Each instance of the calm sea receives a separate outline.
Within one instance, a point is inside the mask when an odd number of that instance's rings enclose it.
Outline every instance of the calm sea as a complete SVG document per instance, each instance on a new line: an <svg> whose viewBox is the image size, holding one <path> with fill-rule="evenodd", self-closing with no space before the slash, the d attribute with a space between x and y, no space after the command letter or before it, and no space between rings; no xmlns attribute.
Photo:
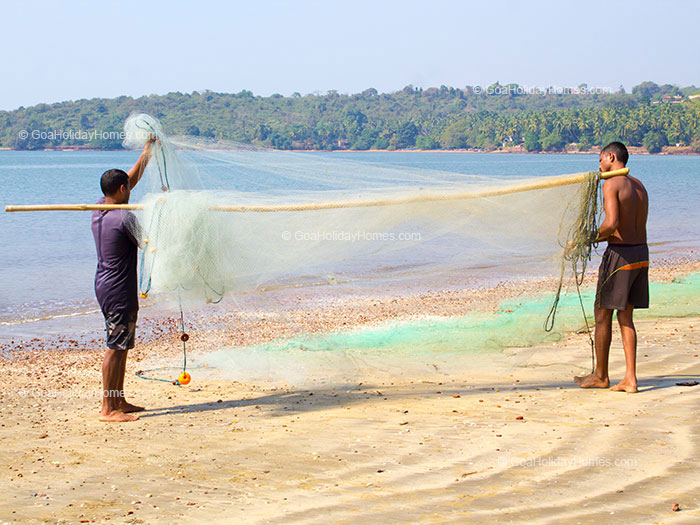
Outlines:
<svg viewBox="0 0 700 525"><path fill-rule="evenodd" d="M20 325L22 336L43 336L42 319L66 318L97 310L93 292L93 279L96 261L90 225L90 214L86 212L3 213L0 218L0 340L8 339ZM99 176L106 169L114 167L129 168L138 156L132 152L15 152L1 151L0 156L0 205L12 204L93 202L100 197ZM629 165L634 175L644 182L650 194L649 238L655 258L700 248L700 157L639 156L632 158ZM396 166L451 171L461 173L521 177L579 172L598 168L597 157L586 155L467 154L451 153L320 153L315 155ZM234 187L232 178L221 173L216 182L219 187Z"/></svg>

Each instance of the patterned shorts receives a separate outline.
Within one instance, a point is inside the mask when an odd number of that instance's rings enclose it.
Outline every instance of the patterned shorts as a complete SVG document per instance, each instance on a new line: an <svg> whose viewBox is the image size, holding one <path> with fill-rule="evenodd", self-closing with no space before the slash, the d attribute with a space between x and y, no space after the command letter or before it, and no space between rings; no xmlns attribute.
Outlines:
<svg viewBox="0 0 700 525"><path fill-rule="evenodd" d="M595 302L595 306L599 308L622 310L626 310L629 304L636 308L649 308L649 285L648 280L649 256L647 244L621 245L609 244L603 256L600 267Z"/></svg>
<svg viewBox="0 0 700 525"><path fill-rule="evenodd" d="M134 348L136 323L138 311L128 312L104 313L106 329L106 344L108 348L115 350L128 350Z"/></svg>

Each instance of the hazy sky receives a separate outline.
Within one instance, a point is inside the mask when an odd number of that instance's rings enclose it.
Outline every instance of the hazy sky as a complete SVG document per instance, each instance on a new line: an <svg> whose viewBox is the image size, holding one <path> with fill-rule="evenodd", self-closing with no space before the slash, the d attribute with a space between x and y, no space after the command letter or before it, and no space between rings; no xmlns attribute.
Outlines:
<svg viewBox="0 0 700 525"><path fill-rule="evenodd" d="M550 1L447 1L437 0L253 1L237 2L144 0L139 2L6 2L0 8L0 109L73 99L205 90L236 92L246 88L259 95L323 92L334 89L342 93L355 93L372 86L380 91L395 91L410 83L419 87L481 85L514 82L528 86L569 86L630 87L644 80L682 85L700 85L699 35L700 1Z"/></svg>

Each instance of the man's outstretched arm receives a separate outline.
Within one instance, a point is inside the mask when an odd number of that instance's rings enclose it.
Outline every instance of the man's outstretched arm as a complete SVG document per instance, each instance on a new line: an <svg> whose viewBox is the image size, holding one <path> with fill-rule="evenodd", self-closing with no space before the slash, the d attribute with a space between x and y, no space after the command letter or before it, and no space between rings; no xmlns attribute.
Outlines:
<svg viewBox="0 0 700 525"><path fill-rule="evenodd" d="M143 151L137 161L127 174L130 185L130 189L133 189L140 180L150 159L151 153L151 147L156 138L153 137L147 141Z"/></svg>

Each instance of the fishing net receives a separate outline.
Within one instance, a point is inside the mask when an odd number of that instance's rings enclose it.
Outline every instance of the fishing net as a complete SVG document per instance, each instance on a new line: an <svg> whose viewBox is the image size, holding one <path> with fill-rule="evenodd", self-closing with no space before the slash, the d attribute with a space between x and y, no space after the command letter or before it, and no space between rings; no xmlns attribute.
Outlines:
<svg viewBox="0 0 700 525"><path fill-rule="evenodd" d="M500 370L504 381L509 382L517 375L517 368L540 361L533 346L561 341L566 333L585 330L578 294L573 290L562 295L557 318L557 331L543 331L542 320L548 315L552 302L551 290L543 294L528 294L505 300L491 311L475 311L455 317L426 316L417 320L386 321L376 325L337 332L301 335L296 337L237 348L225 343L212 352L196 356L193 363L200 368L198 376L232 379L255 382L260 381L314 385L321 377L323 382L366 381L369 377L376 381L393 381L399 369L403 379L450 378L464 379L484 370ZM695 273L672 281L650 283L650 292L654 300L649 310L639 310L635 315L641 318L700 316L700 304L697 300L700 289L700 274ZM581 292L584 304L593 304L594 290L587 288ZM506 354L500 352L507 348L514 349Z"/></svg>
<svg viewBox="0 0 700 525"><path fill-rule="evenodd" d="M453 273L502 267L504 277L516 275L518 270L534 264L545 274L560 265L567 243L566 258L578 275L589 256L590 229L595 227L597 174L580 174L573 185L569 176L534 179L470 175L440 171L387 166L309 154L243 149L227 143L165 137L155 118L136 114L126 122L127 146L140 147L151 133L158 137L143 181L148 190L140 199L143 209L139 214L145 245L141 275L142 292L176 295L188 301L218 301L227 293L285 283L326 283L341 279L371 278L378 273L436 278Z"/></svg>
<svg viewBox="0 0 700 525"><path fill-rule="evenodd" d="M311 154L263 150L220 141L166 136L157 120L145 114L131 116L125 125L127 147L141 148L152 135L158 139L151 148L152 155L136 197L143 208L138 213L145 248L141 259L140 286L143 296L152 293L161 301L187 307L222 301L225 296L274 288L362 283L391 283L395 291L418 281L438 289L473 275L494 282L534 275L558 278L558 285L547 291L550 310L531 315L513 315L506 331L503 324L457 324L439 334L428 325L407 330L394 327L369 337L341 335L315 341L349 360L359 359L358 348L395 351L417 344L422 348L471 348L480 341L479 348L492 347L482 341L497 341L499 347L531 343L529 325L535 319L540 333L552 329L558 298L568 284L579 287L590 255L590 241L597 229L599 173L594 172L552 177L507 177L477 175L350 160L329 154ZM288 343L253 350L255 354L285 347L293 353ZM350 342L349 354L338 351L338 340ZM243 355L228 351L229 359Z"/></svg>

